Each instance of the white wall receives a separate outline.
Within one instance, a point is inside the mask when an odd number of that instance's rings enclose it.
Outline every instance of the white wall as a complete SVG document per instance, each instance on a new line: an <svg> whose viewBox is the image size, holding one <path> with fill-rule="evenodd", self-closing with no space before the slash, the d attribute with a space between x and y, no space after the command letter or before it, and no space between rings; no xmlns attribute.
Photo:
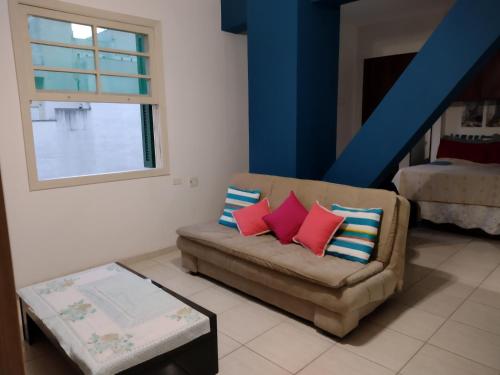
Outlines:
<svg viewBox="0 0 500 375"><path fill-rule="evenodd" d="M460 103L456 103L448 108L443 116L444 120L443 134L448 135L452 134L490 136L496 134L500 134L500 127L490 127L486 126L487 120L487 115L488 107L493 107L491 109L494 113L494 102L484 102L482 127L462 127L462 115L466 104L461 102Z"/></svg>
<svg viewBox="0 0 500 375"><path fill-rule="evenodd" d="M363 61L368 58L413 52L417 52L423 45L448 11L448 5L426 12L419 12L412 16L398 17L393 20L384 19L380 22L370 24L364 23L360 24L353 11L344 5L341 9L341 25L340 36L341 44L339 60L339 93L337 125L337 155L340 155L350 141L361 127L363 71ZM363 6L363 0L358 3L354 2L352 6ZM370 5L369 0L364 0L365 4ZM363 18L363 23L371 18ZM387 11L391 9L388 5L387 9L380 11ZM378 17L374 13L373 18Z"/></svg>
<svg viewBox="0 0 500 375"><path fill-rule="evenodd" d="M0 163L3 180L16 281L19 287L103 263L168 247L175 243L175 229L182 225L214 219L219 213L227 180L232 172L248 170L248 133L246 37L220 32L220 0L82 0L73 2L98 8L161 20L163 24L163 33L167 104L167 119L172 176L144 179L33 192L29 192L18 96L6 0L0 0L0 70L2 74L2 85L0 89ZM192 189L187 186L188 176L199 176L200 186ZM172 180L173 175L184 178L184 185L173 186Z"/></svg>

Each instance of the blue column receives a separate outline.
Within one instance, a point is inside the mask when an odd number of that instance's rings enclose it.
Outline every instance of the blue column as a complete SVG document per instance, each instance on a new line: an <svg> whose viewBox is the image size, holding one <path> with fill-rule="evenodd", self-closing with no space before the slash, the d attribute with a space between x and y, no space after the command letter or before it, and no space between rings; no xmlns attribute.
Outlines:
<svg viewBox="0 0 500 375"><path fill-rule="evenodd" d="M246 0L221 0L221 27L223 31L229 32L237 34L241 33L246 31L247 27L246 22Z"/></svg>
<svg viewBox="0 0 500 375"><path fill-rule="evenodd" d="M334 160L335 155L339 26L339 9L337 5L307 0L252 0L247 2L248 58L249 81L250 165L251 172L296 177L320 179Z"/></svg>
<svg viewBox="0 0 500 375"><path fill-rule="evenodd" d="M358 186L376 186L387 177L391 168L403 158L450 104L454 97L483 63L500 45L500 0L457 0L453 7L393 87L373 113L353 140L325 175L323 180Z"/></svg>

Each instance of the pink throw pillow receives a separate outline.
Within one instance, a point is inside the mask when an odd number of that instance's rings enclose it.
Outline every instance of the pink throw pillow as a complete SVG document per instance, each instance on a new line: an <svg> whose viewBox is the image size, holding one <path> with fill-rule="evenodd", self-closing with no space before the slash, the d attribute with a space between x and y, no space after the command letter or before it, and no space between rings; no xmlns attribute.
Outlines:
<svg viewBox="0 0 500 375"><path fill-rule="evenodd" d="M324 256L327 247L332 238L343 222L345 218L334 214L326 208L316 202L311 209L303 223L297 235L293 238L294 242L298 243L309 249L317 256Z"/></svg>
<svg viewBox="0 0 500 375"><path fill-rule="evenodd" d="M275 234L279 241L283 244L287 244L292 243L293 238L298 232L308 213L308 212L295 195L292 190L289 195L279 207L272 213L263 217L263 219Z"/></svg>
<svg viewBox="0 0 500 375"><path fill-rule="evenodd" d="M269 200L266 198L255 204L238 210L233 212L233 216L237 224L238 229L243 236L254 236L266 233L270 231L268 225L262 220L263 216L270 214Z"/></svg>

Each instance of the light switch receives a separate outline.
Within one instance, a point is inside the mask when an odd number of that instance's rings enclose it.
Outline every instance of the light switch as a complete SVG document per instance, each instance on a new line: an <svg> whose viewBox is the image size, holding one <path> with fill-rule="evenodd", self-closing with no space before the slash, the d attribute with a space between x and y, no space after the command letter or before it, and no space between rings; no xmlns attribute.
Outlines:
<svg viewBox="0 0 500 375"><path fill-rule="evenodd" d="M189 180L189 184L191 188L194 188L199 186L199 182L198 177L190 177Z"/></svg>

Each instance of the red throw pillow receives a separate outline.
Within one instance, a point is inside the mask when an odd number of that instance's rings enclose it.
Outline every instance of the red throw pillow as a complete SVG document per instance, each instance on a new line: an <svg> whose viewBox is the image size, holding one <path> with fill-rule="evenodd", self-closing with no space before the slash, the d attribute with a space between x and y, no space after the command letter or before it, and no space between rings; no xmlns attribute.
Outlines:
<svg viewBox="0 0 500 375"><path fill-rule="evenodd" d="M269 200L266 198L261 201L253 205L234 211L233 216L237 224L238 229L243 236L254 236L266 233L270 231L268 225L262 220L263 216L270 214Z"/></svg>
<svg viewBox="0 0 500 375"><path fill-rule="evenodd" d="M340 227L345 218L334 214L326 208L316 202L313 206L293 240L312 251L316 256L324 256L326 248L334 235Z"/></svg>
<svg viewBox="0 0 500 375"><path fill-rule="evenodd" d="M279 241L283 244L287 244L292 243L293 238L299 230L308 213L308 212L295 195L292 190L289 195L281 205L272 213L263 217L263 219L275 234Z"/></svg>

